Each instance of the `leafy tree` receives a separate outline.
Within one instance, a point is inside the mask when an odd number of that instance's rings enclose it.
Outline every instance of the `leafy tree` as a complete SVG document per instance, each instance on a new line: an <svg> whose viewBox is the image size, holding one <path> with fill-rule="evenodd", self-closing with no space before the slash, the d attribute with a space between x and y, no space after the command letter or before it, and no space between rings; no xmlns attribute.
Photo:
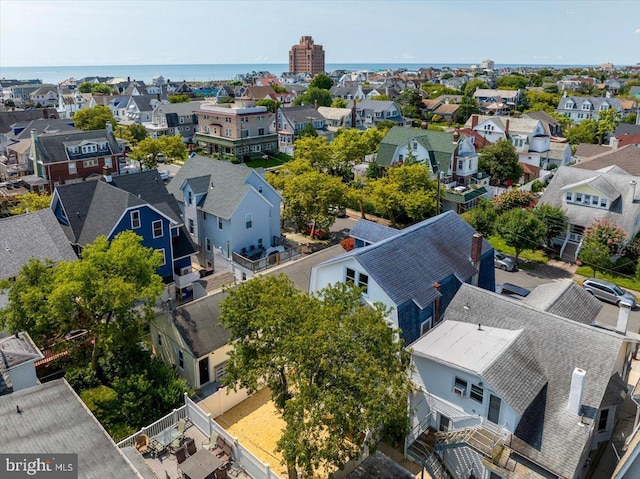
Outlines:
<svg viewBox="0 0 640 479"><path fill-rule="evenodd" d="M139 162L149 169L156 168L158 163L157 159L160 152L169 160L185 161L188 156L188 150L182 139L181 135L174 136L165 136L155 139L148 137L139 142L130 155L133 160Z"/></svg>
<svg viewBox="0 0 640 479"><path fill-rule="evenodd" d="M613 132L620 122L621 116L619 112L613 108L609 108L609 109L599 112L598 118L596 122L597 128L598 144L602 144L604 141L606 135Z"/></svg>
<svg viewBox="0 0 640 479"><path fill-rule="evenodd" d="M86 131L104 129L106 126L107 122L111 123L114 129L116 126L116 121L108 106L98 105L92 108L81 109L74 114L72 118L75 122L75 126L80 129Z"/></svg>
<svg viewBox="0 0 640 479"><path fill-rule="evenodd" d="M415 90L404 89L398 98L398 102L402 109L404 115L414 118L420 118L422 113L422 109L424 108L424 104L422 102L422 96Z"/></svg>
<svg viewBox="0 0 640 479"><path fill-rule="evenodd" d="M155 272L162 262L161 253L142 246L140 237L131 231L123 231L110 242L103 236L97 238L93 244L85 245L80 261L52 263L33 260L24 267L9 291L9 303L6 309L0 311L0 325L12 332L26 330L40 339L60 335L69 330L85 328L93 332L94 346L92 354L92 370L96 369L97 360L103 350L134 342L140 337L142 327L153 315L151 308L164 287L162 280Z"/></svg>
<svg viewBox="0 0 640 479"><path fill-rule="evenodd" d="M266 106L268 111L274 113L275 113L276 106L279 107L281 106L281 102L278 101L270 98L267 98L259 100L256 103L257 106Z"/></svg>
<svg viewBox="0 0 640 479"><path fill-rule="evenodd" d="M361 141L367 145L367 154L376 153L382 140L386 135L388 133L388 129L384 128L380 128L378 124L378 128L370 128L366 130L361 133Z"/></svg>
<svg viewBox="0 0 640 479"><path fill-rule="evenodd" d="M354 180L350 185L350 187L347 193L347 198L348 202L356 207L360 211L362 219L366 219L366 209L369 204L369 199L364 188L365 188L365 183L361 180Z"/></svg>
<svg viewBox="0 0 640 479"><path fill-rule="evenodd" d="M377 130L385 130L385 134L386 136L386 132L394 126L397 124L390 120L383 120L379 122L378 122L376 126Z"/></svg>
<svg viewBox="0 0 640 479"><path fill-rule="evenodd" d="M316 87L309 87L309 89L305 92L300 95L298 95L294 101L294 105L314 105L317 100L317 106L330 106L333 101L330 91Z"/></svg>
<svg viewBox="0 0 640 479"><path fill-rule="evenodd" d="M312 168L320 172L331 172L333 163L332 159L333 153L332 147L328 142L326 137L316 135L315 137L311 136L301 137L296 140L295 144L294 159L307 162ZM290 165L286 164L285 167Z"/></svg>
<svg viewBox="0 0 640 479"><path fill-rule="evenodd" d="M535 202L535 197L531 192L518 189L512 189L492 198L493 205L499 215L516 208L523 208L528 209L533 207Z"/></svg>
<svg viewBox="0 0 640 479"><path fill-rule="evenodd" d="M318 136L317 130L315 128L312 123L307 123L303 129L298 133L298 137L309 137Z"/></svg>
<svg viewBox="0 0 640 479"><path fill-rule="evenodd" d="M91 90L91 93L96 94L110 94L113 92L111 87L109 85L103 84L94 84Z"/></svg>
<svg viewBox="0 0 640 479"><path fill-rule="evenodd" d="M173 95L169 96L169 102L172 103L185 103L190 101L190 99L188 95L184 94L181 94L177 95Z"/></svg>
<svg viewBox="0 0 640 479"><path fill-rule="evenodd" d="M515 260L517 264L521 251L528 249L534 251L540 246L540 243L546 234L546 229L544 223L540 220L530 211L522 209L513 209L503 214L498 218L497 227L497 231L504 240L507 245L515 248Z"/></svg>
<svg viewBox="0 0 640 479"><path fill-rule="evenodd" d="M88 82L82 82L78 87L78 91L81 93L91 93L93 88L94 83Z"/></svg>
<svg viewBox="0 0 640 479"><path fill-rule="evenodd" d="M506 75L498 78L496 83L499 89L525 89L528 84L528 79L520 75Z"/></svg>
<svg viewBox="0 0 640 479"><path fill-rule="evenodd" d="M569 128L565 131L565 135L571 145L576 145L582 143L596 143L598 139L598 126L595 120L591 119L586 119L579 124Z"/></svg>
<svg viewBox="0 0 640 479"><path fill-rule="evenodd" d="M514 145L509 141L505 139L500 139L495 143L484 147L481 153L479 164L479 168L491 175L493 184L501 184L509 180L517 182L523 174L523 168L519 163L517 154Z"/></svg>
<svg viewBox="0 0 640 479"><path fill-rule="evenodd" d="M136 146L137 144L148 136L146 129L142 124L134 123L130 125L118 125L115 130L114 133L117 138L123 139L127 141L129 146Z"/></svg>
<svg viewBox="0 0 640 479"><path fill-rule="evenodd" d="M545 240L547 247L551 247L551 242L553 238L559 236L567 230L568 218L565 212L562 208L548 204L539 204L533 211L537 218L543 222L546 228L546 236Z"/></svg>
<svg viewBox="0 0 640 479"><path fill-rule="evenodd" d="M288 90L284 87L276 84L272 84L274 85L271 85L273 89L276 93L286 93L287 91Z"/></svg>
<svg viewBox="0 0 640 479"><path fill-rule="evenodd" d="M478 232L487 238L493 235L495 232L498 215L491 200L483 199L477 203L476 207L465 212L460 216Z"/></svg>
<svg viewBox="0 0 640 479"><path fill-rule="evenodd" d="M340 468L349 460L357 456L361 446L356 438L364 437L367 432L387 427L399 429L401 434L407 431L407 417L406 398L413 389L407 375L410 367L409 354L397 338L397 332L388 327L383 306L379 304L372 306L362 304L360 291L354 286L341 283L331 286L312 296L296 290L290 280L283 275L255 278L231 290L221 306L220 320L231 335L229 343L233 345L226 368L225 385L246 387L252 393L264 383L270 388L275 406L281 413L286 424L278 444L288 470L289 478L310 477L315 470Z"/></svg>
<svg viewBox="0 0 640 479"><path fill-rule="evenodd" d="M544 111L549 113L554 112L560 100L561 95L545 92L541 92L533 90L527 90L524 95L528 108L525 109L525 112L534 111Z"/></svg>
<svg viewBox="0 0 640 479"><path fill-rule="evenodd" d="M608 270L612 265L610 258L610 254L607 246L601 243L594 238L588 239L590 240L584 239L578 256L579 260L590 267L591 267L593 276L595 277L598 270Z"/></svg>
<svg viewBox="0 0 640 479"><path fill-rule="evenodd" d="M369 162L366 172L365 176L369 179L375 179L380 178L381 174L381 170L375 159L373 159L373 160Z"/></svg>
<svg viewBox="0 0 640 479"><path fill-rule="evenodd" d="M40 194L32 192L28 192L18 197L16 206L9 211L13 215L18 215L43 209L48 208L51 202L51 195L46 193Z"/></svg>
<svg viewBox="0 0 640 479"><path fill-rule="evenodd" d="M614 256L620 254L627 239L628 235L625 230L609 220L594 220L585 230L583 236L583 240L588 240L593 239L607 247L610 256Z"/></svg>
<svg viewBox="0 0 640 479"><path fill-rule="evenodd" d="M327 230L335 220L335 216L331 211L332 206L344 204L347 190L345 186L339 178L314 170L294 174L280 174L274 187L280 189L283 199L283 219L295 222L298 232L304 232L312 221L318 228Z"/></svg>
<svg viewBox="0 0 640 479"><path fill-rule="evenodd" d="M473 95L477 89L486 89L490 87L483 80L477 79L473 79L466 83L463 89L464 96L469 97L473 97Z"/></svg>
<svg viewBox="0 0 640 479"><path fill-rule="evenodd" d="M465 123L471 115L475 114L479 114L481 112L477 100L471 96L464 95L462 99L458 110L456 114L456 120L460 123Z"/></svg>
<svg viewBox="0 0 640 479"><path fill-rule="evenodd" d="M331 107L336 108L347 108L348 104L347 100L338 97L334 99L331 105Z"/></svg>
<svg viewBox="0 0 640 479"><path fill-rule="evenodd" d="M621 120L622 122L635 125L637 120L637 114L638 113L634 112L628 115Z"/></svg>
<svg viewBox="0 0 640 479"><path fill-rule="evenodd" d="M369 146L368 142L363 140L362 134L359 130L353 129L347 129L342 131L340 135L336 136L331 145L333 162L332 163L334 172L346 179L352 178L352 171L355 165L363 161L365 155L369 153Z"/></svg>
<svg viewBox="0 0 640 479"><path fill-rule="evenodd" d="M386 94L381 94L379 95L374 95L369 98L373 101L389 101L390 99L390 97Z"/></svg>
<svg viewBox="0 0 640 479"><path fill-rule="evenodd" d="M323 73L319 73L314 76L309 85L309 87L312 87L321 89L328 90L332 87L333 83L332 79L327 75Z"/></svg>

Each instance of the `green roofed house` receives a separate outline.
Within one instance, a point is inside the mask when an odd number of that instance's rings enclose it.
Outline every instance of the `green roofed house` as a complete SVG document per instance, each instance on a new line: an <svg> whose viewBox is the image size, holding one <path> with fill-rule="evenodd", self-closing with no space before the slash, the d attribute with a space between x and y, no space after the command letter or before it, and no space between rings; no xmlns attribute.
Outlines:
<svg viewBox="0 0 640 479"><path fill-rule="evenodd" d="M472 140L463 135L457 130L452 133L447 132L405 128L396 126L390 129L385 138L381 141L376 160L381 169L404 164L407 160L428 165L434 179L439 175L445 191L443 205L443 211L451 210L461 213L475 206L478 197L487 195L488 175L478 171L478 155Z"/></svg>

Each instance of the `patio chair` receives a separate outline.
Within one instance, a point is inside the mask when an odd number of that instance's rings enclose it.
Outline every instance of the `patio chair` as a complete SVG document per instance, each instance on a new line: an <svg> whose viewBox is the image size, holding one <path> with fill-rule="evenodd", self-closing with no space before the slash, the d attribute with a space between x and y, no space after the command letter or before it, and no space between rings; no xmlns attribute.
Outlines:
<svg viewBox="0 0 640 479"><path fill-rule="evenodd" d="M202 443L202 447L205 449L210 450L214 449L216 445L218 437L218 435L216 432L212 432L210 438Z"/></svg>
<svg viewBox="0 0 640 479"><path fill-rule="evenodd" d="M178 422L176 427L181 436L184 436L184 433L186 429L187 424L185 419L180 419Z"/></svg>
<svg viewBox="0 0 640 479"><path fill-rule="evenodd" d="M186 460L187 456L187 452L185 447L181 447L177 449L175 454L176 456L177 463L180 464L184 462Z"/></svg>
<svg viewBox="0 0 640 479"><path fill-rule="evenodd" d="M217 454L217 456L221 458L224 462L225 464L229 462L231 459L231 445L225 442L222 448L222 452Z"/></svg>
<svg viewBox="0 0 640 479"><path fill-rule="evenodd" d="M150 452L151 448L150 447L150 441L149 437L145 434L140 434L135 440L135 448L142 454L146 454L144 453Z"/></svg>
<svg viewBox="0 0 640 479"><path fill-rule="evenodd" d="M224 468L220 468L222 469L217 469L214 473L214 477L217 479L224 478L228 478L227 470Z"/></svg>
<svg viewBox="0 0 640 479"><path fill-rule="evenodd" d="M186 450L187 450L187 454L190 456L196 453L196 449L195 440L191 438L192 439L187 440L185 444Z"/></svg>
<svg viewBox="0 0 640 479"><path fill-rule="evenodd" d="M170 452L174 453L178 452L177 451L181 446L182 441L182 437L178 437L178 438L174 440L169 444L168 448Z"/></svg>

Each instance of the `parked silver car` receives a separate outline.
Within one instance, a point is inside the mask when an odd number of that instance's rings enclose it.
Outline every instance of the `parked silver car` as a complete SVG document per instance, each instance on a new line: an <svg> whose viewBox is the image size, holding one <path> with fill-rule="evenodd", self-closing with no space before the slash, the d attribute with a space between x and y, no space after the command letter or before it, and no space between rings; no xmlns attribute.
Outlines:
<svg viewBox="0 0 640 479"><path fill-rule="evenodd" d="M516 265L512 258L505 255L499 251L494 251L494 267L499 268L505 271L512 271L516 269Z"/></svg>
<svg viewBox="0 0 640 479"><path fill-rule="evenodd" d="M619 305L620 301L624 301L632 305L632 309L636 307L636 298L630 293L622 289L613 283L597 278L591 278L584 280L582 287L598 299Z"/></svg>

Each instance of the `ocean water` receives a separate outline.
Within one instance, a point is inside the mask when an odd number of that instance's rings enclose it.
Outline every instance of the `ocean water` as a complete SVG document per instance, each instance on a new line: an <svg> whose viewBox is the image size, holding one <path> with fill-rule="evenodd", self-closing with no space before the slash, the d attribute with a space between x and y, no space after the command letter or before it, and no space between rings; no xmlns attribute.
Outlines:
<svg viewBox="0 0 640 479"><path fill-rule="evenodd" d="M0 78L13 79L40 79L44 83L56 84L68 78L80 79L89 76L129 78L150 83L152 78L157 75L162 75L166 80L177 81L211 81L234 80L238 74L243 74L255 71L268 71L276 75L288 71L288 64L281 64L216 64L210 65L200 64L178 65L120 65L80 66L7 67L0 65ZM470 67L472 64L452 64L378 63L370 64L346 63L344 64L327 64L325 69L329 72L336 70L380 70L405 68L411 70L416 70L423 67L441 68L446 67ZM544 65L502 65L496 64L496 68L513 67L541 67ZM568 67L576 67L580 65L552 65L557 68Z"/></svg>

